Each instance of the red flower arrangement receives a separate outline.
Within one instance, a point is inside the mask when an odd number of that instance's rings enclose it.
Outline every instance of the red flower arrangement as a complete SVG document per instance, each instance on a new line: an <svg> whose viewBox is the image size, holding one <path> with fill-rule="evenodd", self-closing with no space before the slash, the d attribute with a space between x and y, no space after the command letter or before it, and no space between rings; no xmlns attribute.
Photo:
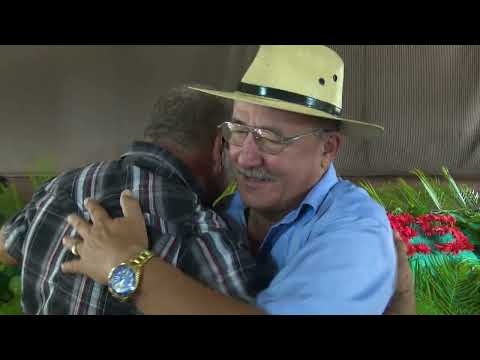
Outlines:
<svg viewBox="0 0 480 360"><path fill-rule="evenodd" d="M440 215L430 214L419 216L415 219L411 214L407 213L399 215L393 215L388 213L388 218L393 229L399 233L401 238L407 246L407 253L409 257L417 253L430 254L432 251L431 247L426 244L411 244L411 239L417 235L417 231L412 227L415 223L421 228L423 233L428 237L445 235L449 233L455 238L453 242L441 244L435 244L436 249L444 253L452 253L456 255L461 251L466 250L474 250L474 246L469 241L467 237L456 226L456 220L453 216L447 215Z"/></svg>

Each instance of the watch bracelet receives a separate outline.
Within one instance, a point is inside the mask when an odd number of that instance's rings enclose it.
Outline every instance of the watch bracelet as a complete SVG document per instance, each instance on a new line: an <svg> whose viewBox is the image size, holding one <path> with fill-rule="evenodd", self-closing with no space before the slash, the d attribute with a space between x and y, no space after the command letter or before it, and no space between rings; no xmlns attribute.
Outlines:
<svg viewBox="0 0 480 360"><path fill-rule="evenodd" d="M154 257L154 255L151 251L147 250L143 250L133 259L129 260L130 263L136 266L141 267L147 263L150 259Z"/></svg>

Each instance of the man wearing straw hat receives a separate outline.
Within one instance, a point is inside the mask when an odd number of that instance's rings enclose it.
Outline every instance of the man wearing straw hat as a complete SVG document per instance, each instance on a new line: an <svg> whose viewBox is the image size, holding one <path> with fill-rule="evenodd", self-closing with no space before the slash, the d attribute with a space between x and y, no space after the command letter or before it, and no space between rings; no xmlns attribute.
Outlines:
<svg viewBox="0 0 480 360"><path fill-rule="evenodd" d="M342 118L343 60L327 46L294 46L262 46L236 91L226 92L195 88L202 92L235 101L232 120L219 125L222 135L227 144L231 162L238 184L238 191L228 205L228 212L248 237L250 250L256 256L258 268L274 274L272 282L257 296L255 306L243 303L206 288L157 257L139 265L130 263L142 277L129 296L143 313L220 314L383 314L395 291L397 262L392 232L384 209L369 198L365 191L337 177L333 163L342 144L342 136L375 136L383 133L380 125ZM81 242L68 238L65 245L80 254L80 260L64 264L64 272L78 272L94 276L97 265L89 261L90 255L103 250L106 258L117 250L124 255L129 248L133 259L144 250L147 242L139 203L130 195L122 194L125 218L115 222L93 199L87 205L95 226L76 216L69 217L69 222L83 238ZM111 270L108 282L112 284L112 274L120 278L126 269L124 264Z"/></svg>

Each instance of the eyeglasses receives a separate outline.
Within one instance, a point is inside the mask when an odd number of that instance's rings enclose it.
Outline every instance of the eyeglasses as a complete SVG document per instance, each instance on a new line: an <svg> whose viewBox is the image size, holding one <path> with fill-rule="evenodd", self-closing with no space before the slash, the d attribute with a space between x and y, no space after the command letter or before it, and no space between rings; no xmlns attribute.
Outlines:
<svg viewBox="0 0 480 360"><path fill-rule="evenodd" d="M336 130L330 130L319 128L307 133L301 134L291 137L284 137L270 130L263 129L230 122L224 122L217 127L221 129L223 138L230 144L237 146L243 146L245 140L251 132L258 147L262 152L274 155L281 153L286 147L306 136L317 134L322 132L325 133L334 131Z"/></svg>

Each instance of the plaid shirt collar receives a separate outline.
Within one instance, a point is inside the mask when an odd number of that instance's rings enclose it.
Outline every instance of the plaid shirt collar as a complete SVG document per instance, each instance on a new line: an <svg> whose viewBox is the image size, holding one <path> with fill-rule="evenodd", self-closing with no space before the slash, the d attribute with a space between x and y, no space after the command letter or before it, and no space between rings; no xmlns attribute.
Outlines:
<svg viewBox="0 0 480 360"><path fill-rule="evenodd" d="M203 204L208 204L206 194L203 189L193 176L189 168L180 160L171 153L159 145L152 143L140 141L135 141L130 146L127 152L121 156L121 159L127 163L133 165L149 170L158 174L163 174L167 176L177 176L195 193L200 197Z"/></svg>

